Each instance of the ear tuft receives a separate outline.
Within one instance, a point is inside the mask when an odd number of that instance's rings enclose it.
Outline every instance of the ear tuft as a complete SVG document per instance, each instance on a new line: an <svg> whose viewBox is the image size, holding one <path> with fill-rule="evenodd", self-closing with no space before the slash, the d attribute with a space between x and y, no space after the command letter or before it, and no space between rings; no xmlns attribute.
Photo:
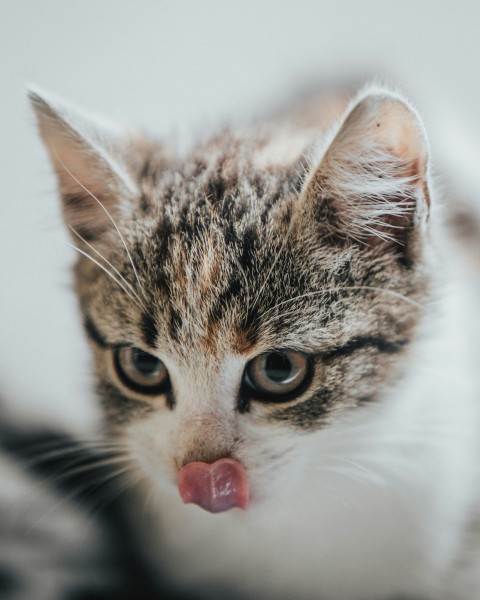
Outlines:
<svg viewBox="0 0 480 600"><path fill-rule="evenodd" d="M426 213L429 204L428 181L428 145L423 126L415 110L401 97L386 90L376 89L363 94L356 99L319 163L312 172L304 190L304 205L315 206L325 236L359 241L370 246L381 244L405 246L419 219Z"/></svg>

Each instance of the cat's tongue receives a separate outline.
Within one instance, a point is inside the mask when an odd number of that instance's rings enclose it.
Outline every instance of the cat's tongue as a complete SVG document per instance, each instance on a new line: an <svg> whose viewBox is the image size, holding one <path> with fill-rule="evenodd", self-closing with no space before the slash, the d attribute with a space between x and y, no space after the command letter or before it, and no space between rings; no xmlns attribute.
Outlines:
<svg viewBox="0 0 480 600"><path fill-rule="evenodd" d="M213 513L222 512L234 507L246 509L249 502L249 492L248 479L245 469L237 460L230 458L223 458L211 464L200 462L192 462L183 467L179 473L178 486L182 500L186 503L194 503L206 510Z"/></svg>

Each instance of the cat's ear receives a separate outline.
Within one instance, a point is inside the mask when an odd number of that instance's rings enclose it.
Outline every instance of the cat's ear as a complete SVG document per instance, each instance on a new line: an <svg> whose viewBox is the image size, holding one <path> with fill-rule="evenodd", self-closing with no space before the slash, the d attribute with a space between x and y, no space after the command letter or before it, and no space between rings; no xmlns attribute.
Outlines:
<svg viewBox="0 0 480 600"><path fill-rule="evenodd" d="M354 102L319 162L312 170L303 191L300 209L309 220L313 216L317 226L324 238L336 243L341 242L358 243L368 246L381 246L401 253L405 251L409 241L427 216L429 203L428 178L429 153L427 141L423 126L415 110L400 96L382 89L376 89L364 94Z"/></svg>
<svg viewBox="0 0 480 600"><path fill-rule="evenodd" d="M88 116L78 109L42 92L30 89L29 97L35 112L40 132L56 174L62 199L65 221L73 230L87 240L95 238L110 226L112 217L137 194L136 186L128 171L122 157L122 150L125 145L125 134L113 125Z"/></svg>

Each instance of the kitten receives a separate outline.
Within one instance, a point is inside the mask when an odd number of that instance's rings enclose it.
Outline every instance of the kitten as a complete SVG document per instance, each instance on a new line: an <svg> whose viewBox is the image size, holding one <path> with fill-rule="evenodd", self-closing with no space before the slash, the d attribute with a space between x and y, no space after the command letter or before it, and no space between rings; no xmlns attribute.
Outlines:
<svg viewBox="0 0 480 600"><path fill-rule="evenodd" d="M164 143L93 120L64 103L37 91L30 95L58 181L66 221L79 254L74 281L95 362L98 397L104 408L105 430L140 481L133 495L130 516L153 567L159 559L172 581L222 599L227 588L249 598L323 598L327 600L365 600L401 598L480 599L478 543L468 535L478 497L478 406L474 347L476 289L459 250L437 216L437 197L432 193L429 148L420 116L403 97L387 89L370 87L346 104L339 125L329 125L322 102L293 109L236 130L223 130L180 154Z"/></svg>

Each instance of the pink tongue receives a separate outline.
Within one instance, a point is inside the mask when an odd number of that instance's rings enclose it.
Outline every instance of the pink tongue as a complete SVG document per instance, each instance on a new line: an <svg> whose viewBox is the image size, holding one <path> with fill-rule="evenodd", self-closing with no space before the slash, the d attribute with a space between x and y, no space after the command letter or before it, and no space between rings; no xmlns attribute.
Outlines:
<svg viewBox="0 0 480 600"><path fill-rule="evenodd" d="M194 503L206 510L213 513L222 512L234 507L247 508L249 501L248 479L245 469L237 460L229 458L223 458L213 463L193 462L188 464L181 469L179 474L178 485L181 497L184 503Z"/></svg>

